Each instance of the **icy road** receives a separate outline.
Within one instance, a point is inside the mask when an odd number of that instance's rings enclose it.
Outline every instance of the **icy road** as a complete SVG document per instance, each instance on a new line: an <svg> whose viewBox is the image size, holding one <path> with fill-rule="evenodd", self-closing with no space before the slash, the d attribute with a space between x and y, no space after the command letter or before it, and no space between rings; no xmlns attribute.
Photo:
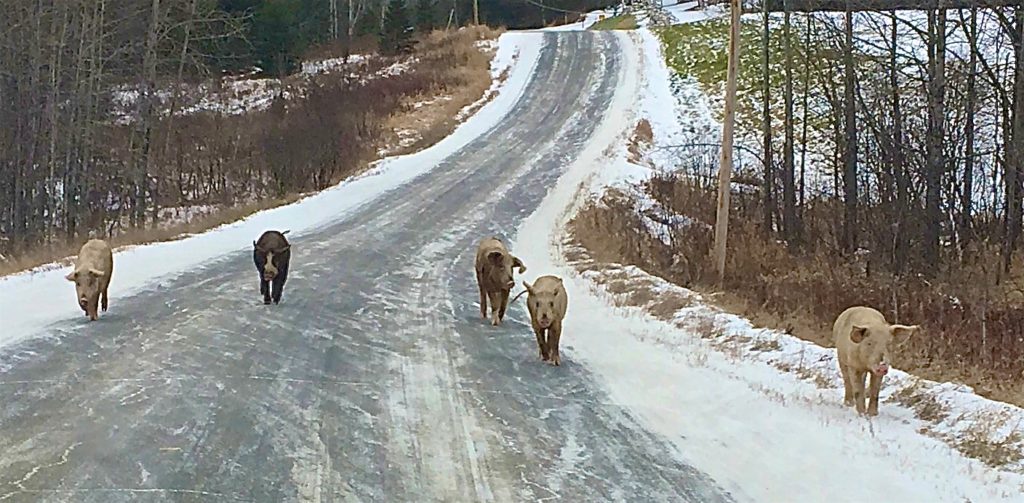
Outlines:
<svg viewBox="0 0 1024 503"><path fill-rule="evenodd" d="M646 430L627 410L613 404L588 370L568 356L559 369L541 363L521 308L514 308L504 326L495 329L479 318L472 264L475 241L486 235L512 236L592 135L623 77L621 41L610 34L568 33L528 35L542 40L527 84L502 121L441 160L437 167L391 189L322 227L291 235L293 251L290 276L281 306L263 307L247 241L236 242L235 250L128 296L114 293L127 273L115 264L111 310L94 324L77 315L49 324L43 332L0 350L0 501L527 501L731 501L731 497L699 470L681 463L671 443ZM77 309L71 294L51 300Z"/></svg>

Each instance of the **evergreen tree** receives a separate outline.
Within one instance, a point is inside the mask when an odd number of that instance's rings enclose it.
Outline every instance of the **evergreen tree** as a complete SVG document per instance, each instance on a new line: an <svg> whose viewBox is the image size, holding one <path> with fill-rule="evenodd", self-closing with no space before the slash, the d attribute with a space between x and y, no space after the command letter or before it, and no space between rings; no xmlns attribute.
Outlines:
<svg viewBox="0 0 1024 503"><path fill-rule="evenodd" d="M300 36L296 15L299 10L298 0L267 0L254 13L251 29L251 38L253 43L255 59L264 72L273 75L284 75L294 69L300 48Z"/></svg>
<svg viewBox="0 0 1024 503"><path fill-rule="evenodd" d="M426 32L437 28L437 0L418 0L416 16L416 26L418 30Z"/></svg>
<svg viewBox="0 0 1024 503"><path fill-rule="evenodd" d="M384 19L379 41L380 49L381 53L393 55L408 50L411 46L411 35L409 17L406 9L405 0L389 0L388 7Z"/></svg>

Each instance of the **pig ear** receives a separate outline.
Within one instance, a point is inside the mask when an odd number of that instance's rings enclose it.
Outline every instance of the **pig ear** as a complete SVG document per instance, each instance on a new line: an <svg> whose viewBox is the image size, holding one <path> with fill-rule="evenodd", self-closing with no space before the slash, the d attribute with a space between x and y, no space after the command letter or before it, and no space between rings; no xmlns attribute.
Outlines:
<svg viewBox="0 0 1024 503"><path fill-rule="evenodd" d="M101 277L105 276L105 272L94 269L89 269L88 273L92 276L95 277Z"/></svg>
<svg viewBox="0 0 1024 503"><path fill-rule="evenodd" d="M519 268L519 272L520 274L524 274L527 269L526 267L521 260L517 257L513 257L513 267L517 267Z"/></svg>
<svg viewBox="0 0 1024 503"><path fill-rule="evenodd" d="M893 336L904 340L908 339L916 333L919 329L918 325L911 326L899 325L893 325L889 328Z"/></svg>
<svg viewBox="0 0 1024 503"><path fill-rule="evenodd" d="M524 280L522 283L525 289L532 295L533 293L532 287L529 283Z"/></svg>
<svg viewBox="0 0 1024 503"><path fill-rule="evenodd" d="M501 264L502 259L503 255L501 251L491 251L487 256L489 261L495 264Z"/></svg>
<svg viewBox="0 0 1024 503"><path fill-rule="evenodd" d="M867 327L854 326L851 331L850 337L852 342L859 344L867 337Z"/></svg>
<svg viewBox="0 0 1024 503"><path fill-rule="evenodd" d="M65 278L69 281L73 282L76 281L77 277L77 271L72 271L72 272L68 274Z"/></svg>

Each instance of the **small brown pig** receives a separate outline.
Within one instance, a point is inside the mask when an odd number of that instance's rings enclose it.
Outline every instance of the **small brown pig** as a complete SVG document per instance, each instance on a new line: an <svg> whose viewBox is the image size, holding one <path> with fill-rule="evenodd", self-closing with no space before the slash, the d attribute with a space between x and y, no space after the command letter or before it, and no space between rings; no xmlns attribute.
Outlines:
<svg viewBox="0 0 1024 503"><path fill-rule="evenodd" d="M844 381L845 392L844 405L855 405L858 413L874 416L878 414L878 402L882 381L889 369L890 346L896 343L895 339L906 340L918 330L919 326L890 325L879 311L869 307L858 306L849 308L840 314L834 323L833 336L837 351L838 362ZM870 373L870 384L865 395L865 377ZM865 399L868 403L865 411Z"/></svg>
<svg viewBox="0 0 1024 503"><path fill-rule="evenodd" d="M526 268L522 261L510 253L502 241L495 237L482 239L478 246L475 262L475 271L479 289L481 317L487 319L487 305L489 299L492 312L492 325L498 326L503 319L509 302L509 294L515 283L513 278L514 268L518 268L520 275L525 272Z"/></svg>
<svg viewBox="0 0 1024 503"><path fill-rule="evenodd" d="M290 244L284 236L290 231L282 232L271 230L263 233L258 240L253 242L253 260L260 277L260 292L264 300L264 304L279 304L283 294L283 290L288 274L290 262Z"/></svg>
<svg viewBox="0 0 1024 503"><path fill-rule="evenodd" d="M75 283L77 296L79 305L91 321L97 321L99 305L102 301L102 311L106 312L108 308L108 289L111 278L113 266L112 250L107 242L99 239L91 239L83 245L77 258L72 272L66 276L67 280Z"/></svg>
<svg viewBox="0 0 1024 503"><path fill-rule="evenodd" d="M531 318L532 326L536 335L540 356L543 361L549 361L556 366L560 365L559 342L562 330L562 324L567 308L567 294L561 279L555 276L548 275L537 278L532 286L524 281L523 285L528 292L527 305Z"/></svg>

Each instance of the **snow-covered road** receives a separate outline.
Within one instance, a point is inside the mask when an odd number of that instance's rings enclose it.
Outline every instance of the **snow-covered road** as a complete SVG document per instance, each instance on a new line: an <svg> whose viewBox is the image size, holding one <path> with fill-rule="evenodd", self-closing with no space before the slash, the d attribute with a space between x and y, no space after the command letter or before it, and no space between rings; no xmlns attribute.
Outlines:
<svg viewBox="0 0 1024 503"><path fill-rule="evenodd" d="M531 71L504 118L428 168L346 212L334 222L294 234L291 271L282 306L264 307L260 301L247 238L231 251L127 295L114 296L110 313L91 324L76 316L46 325L38 334L23 333L0 354L0 501L248 500L253 501L533 501L538 500L730 501L730 497L698 470L682 462L671 444L646 429L625 409L612 402L587 369L568 357L559 369L537 361L534 339L519 308L501 329L479 320L472 264L473 243L485 235L511 236L615 110L609 109L632 102L636 52L622 50L629 40L609 33L519 34L519 62ZM171 245L181 254L204 243L197 239ZM130 285L131 265L114 275ZM61 271L40 272L39 282Z"/></svg>

